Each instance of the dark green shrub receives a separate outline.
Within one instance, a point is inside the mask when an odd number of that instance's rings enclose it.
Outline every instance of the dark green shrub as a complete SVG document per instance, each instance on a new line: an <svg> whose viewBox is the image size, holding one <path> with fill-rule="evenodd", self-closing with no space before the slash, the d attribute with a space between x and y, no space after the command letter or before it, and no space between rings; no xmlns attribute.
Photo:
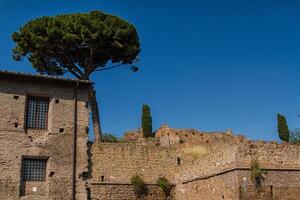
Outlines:
<svg viewBox="0 0 300 200"><path fill-rule="evenodd" d="M152 129L152 119L150 111L150 107L147 105L143 105L142 108L142 128L143 136L146 137L151 137L153 136Z"/></svg>
<svg viewBox="0 0 300 200"><path fill-rule="evenodd" d="M163 191L166 195L169 195L171 190L172 186L168 180L164 177L159 177L157 180L156 184L157 182L157 184Z"/></svg>
<svg viewBox="0 0 300 200"><path fill-rule="evenodd" d="M144 181L140 176L136 175L131 178L131 182L134 187L134 190L137 196L146 195L148 191L147 192L147 188Z"/></svg>
<svg viewBox="0 0 300 200"><path fill-rule="evenodd" d="M110 142L111 143L118 142L118 138L112 134L108 133L104 133L102 136L102 142Z"/></svg>
<svg viewBox="0 0 300 200"><path fill-rule="evenodd" d="M256 159L251 162L251 167L250 169L251 173L251 177L254 182L257 189L261 187L262 186L262 182L265 180L264 175L266 172L265 170L261 169L257 160Z"/></svg>
<svg viewBox="0 0 300 200"><path fill-rule="evenodd" d="M277 123L278 133L281 140L284 141L289 142L289 133L290 133L286 120L285 116L281 115L282 114L277 114Z"/></svg>

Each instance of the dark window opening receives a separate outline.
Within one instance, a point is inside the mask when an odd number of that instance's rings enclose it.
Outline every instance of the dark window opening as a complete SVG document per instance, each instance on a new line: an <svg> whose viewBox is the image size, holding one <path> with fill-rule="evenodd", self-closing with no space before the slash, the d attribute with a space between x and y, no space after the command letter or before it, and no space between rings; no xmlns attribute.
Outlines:
<svg viewBox="0 0 300 200"><path fill-rule="evenodd" d="M46 159L35 159L29 158L31 159L23 159L23 168L22 179L25 181L45 181L46 167Z"/></svg>
<svg viewBox="0 0 300 200"><path fill-rule="evenodd" d="M60 133L63 133L64 131L63 127L62 129L61 127L59 130Z"/></svg>
<svg viewBox="0 0 300 200"><path fill-rule="evenodd" d="M29 96L27 102L26 124L27 129L28 128L37 129L47 129L47 123L48 111L49 103L49 99L50 98Z"/></svg>
<svg viewBox="0 0 300 200"><path fill-rule="evenodd" d="M59 99L56 99L55 102L57 105L59 103Z"/></svg>
<svg viewBox="0 0 300 200"><path fill-rule="evenodd" d="M270 186L271 192L271 197L273 197L273 185Z"/></svg>
<svg viewBox="0 0 300 200"><path fill-rule="evenodd" d="M177 165L180 165L181 161L179 157L177 157Z"/></svg>
<svg viewBox="0 0 300 200"><path fill-rule="evenodd" d="M17 100L19 97L20 96L14 95L13 98Z"/></svg>
<svg viewBox="0 0 300 200"><path fill-rule="evenodd" d="M16 129L18 127L18 123L16 123L14 125Z"/></svg>
<svg viewBox="0 0 300 200"><path fill-rule="evenodd" d="M104 176L101 176L101 182L104 182Z"/></svg>

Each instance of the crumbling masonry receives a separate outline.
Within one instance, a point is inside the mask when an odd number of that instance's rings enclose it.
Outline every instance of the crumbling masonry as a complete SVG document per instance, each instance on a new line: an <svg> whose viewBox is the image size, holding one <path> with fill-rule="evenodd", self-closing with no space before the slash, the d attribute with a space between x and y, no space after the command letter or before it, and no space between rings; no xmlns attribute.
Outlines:
<svg viewBox="0 0 300 200"><path fill-rule="evenodd" d="M47 199L67 200L71 199L84 200L88 199L99 200L133 200L137 199L158 200L253 200L265 199L280 200L300 200L300 146L285 143L281 144L274 142L251 141L242 136L234 136L231 131L221 132L202 132L190 129L171 129L166 124L157 130L153 139L143 139L139 130L125 134L125 142L117 143L96 143L91 146L88 142L89 112L87 92L92 83L87 81L81 81L43 76L0 71L0 200L34 199L41 200ZM250 168L252 160L257 160L266 173L261 187L257 188L251 175ZM148 193L142 196L136 194L130 180L133 175L138 175L143 178L148 189ZM172 184L171 194L166 195L156 184L158 177L166 177Z"/></svg>

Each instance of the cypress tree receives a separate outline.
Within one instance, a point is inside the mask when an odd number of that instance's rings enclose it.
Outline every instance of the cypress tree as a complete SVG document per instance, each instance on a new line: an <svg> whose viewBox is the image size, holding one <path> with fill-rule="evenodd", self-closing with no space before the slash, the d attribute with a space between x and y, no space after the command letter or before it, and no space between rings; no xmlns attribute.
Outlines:
<svg viewBox="0 0 300 200"><path fill-rule="evenodd" d="M152 133L152 119L150 111L150 107L147 105L143 105L142 108L142 126L143 136L145 137L149 137L153 136Z"/></svg>
<svg viewBox="0 0 300 200"><path fill-rule="evenodd" d="M278 133L281 140L284 141L289 142L289 132L290 134L289 130L286 120L285 116L282 115L278 113L277 116L277 123Z"/></svg>

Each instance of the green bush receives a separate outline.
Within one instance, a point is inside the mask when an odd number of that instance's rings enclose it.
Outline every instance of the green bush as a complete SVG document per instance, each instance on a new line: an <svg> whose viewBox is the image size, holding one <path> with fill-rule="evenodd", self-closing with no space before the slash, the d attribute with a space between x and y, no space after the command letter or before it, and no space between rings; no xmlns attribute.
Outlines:
<svg viewBox="0 0 300 200"><path fill-rule="evenodd" d="M262 182L265 180L264 175L266 172L265 170L261 169L257 160L253 160L251 163L251 167L250 169L251 173L251 177L255 184L256 188L260 188L262 186Z"/></svg>
<svg viewBox="0 0 300 200"><path fill-rule="evenodd" d="M144 181L140 176L136 175L131 178L131 182L134 187L134 190L137 196L146 195L147 193L147 188Z"/></svg>
<svg viewBox="0 0 300 200"><path fill-rule="evenodd" d="M113 143L114 142L118 142L118 138L112 134L108 133L104 133L102 136L102 142L108 142Z"/></svg>
<svg viewBox="0 0 300 200"><path fill-rule="evenodd" d="M157 182L157 184L163 191L166 195L169 195L171 190L172 186L168 180L164 177L159 177L157 180L156 184Z"/></svg>

